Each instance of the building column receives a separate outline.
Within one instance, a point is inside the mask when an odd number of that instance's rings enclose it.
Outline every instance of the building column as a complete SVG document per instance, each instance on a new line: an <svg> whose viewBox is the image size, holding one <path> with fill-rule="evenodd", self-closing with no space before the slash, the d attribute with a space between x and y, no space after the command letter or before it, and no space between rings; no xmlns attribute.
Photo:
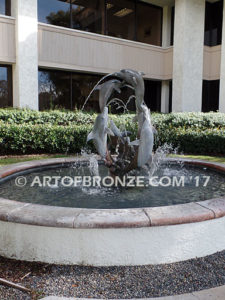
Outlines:
<svg viewBox="0 0 225 300"><path fill-rule="evenodd" d="M38 110L38 31L37 8L37 0L12 0L12 16L16 18L15 34L16 48L16 63L13 67L13 107L28 108Z"/></svg>
<svg viewBox="0 0 225 300"><path fill-rule="evenodd" d="M161 112L164 113L169 113L169 81L162 81L161 96Z"/></svg>
<svg viewBox="0 0 225 300"><path fill-rule="evenodd" d="M171 6L164 6L163 9L163 19L162 38L162 47L165 48L170 46L171 38ZM166 113L170 112L169 111L169 81L162 81L161 92L161 112Z"/></svg>
<svg viewBox="0 0 225 300"><path fill-rule="evenodd" d="M175 0L175 17L174 40L173 69L173 90L172 111L178 112L187 111L194 111L198 112L201 111L202 103L202 91L203 69L204 34L205 8L205 0Z"/></svg>
<svg viewBox="0 0 225 300"><path fill-rule="evenodd" d="M162 33L162 47L168 47L170 46L171 38L171 6L164 6L163 9L163 16Z"/></svg>
<svg viewBox="0 0 225 300"><path fill-rule="evenodd" d="M222 40L221 57L221 62L220 79L220 87L219 104L219 111L223 113L225 113L225 6L224 4L223 13L223 21L222 36Z"/></svg>

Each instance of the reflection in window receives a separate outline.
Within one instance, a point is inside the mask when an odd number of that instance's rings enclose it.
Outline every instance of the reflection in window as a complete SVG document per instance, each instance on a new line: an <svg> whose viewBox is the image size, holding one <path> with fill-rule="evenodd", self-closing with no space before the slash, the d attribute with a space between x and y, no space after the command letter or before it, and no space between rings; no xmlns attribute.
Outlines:
<svg viewBox="0 0 225 300"><path fill-rule="evenodd" d="M74 110L77 109L81 109L87 97L93 88L103 75L101 75L60 71L56 70L49 70L39 69L39 109L44 110L62 108ZM145 102L152 111L160 111L161 99L161 81L157 81L145 80ZM99 93L96 89L85 106L85 111L94 111L99 112ZM115 90L109 99L118 98L126 102L134 92L130 88L124 87L119 95ZM124 112L120 108L118 111L118 105L112 104L109 109L113 113ZM129 103L127 107L130 111L135 111L135 101L133 98Z"/></svg>
<svg viewBox="0 0 225 300"><path fill-rule="evenodd" d="M72 6L72 26L70 26L74 29L87 31L102 34L106 33L104 31L104 12L105 14L104 0L77 0L74 5L73 3Z"/></svg>
<svg viewBox="0 0 225 300"><path fill-rule="evenodd" d="M38 0L38 9L39 21L50 24L101 34L106 34L114 37L131 40L136 40L140 42L161 46L162 8L135 0Z"/></svg>
<svg viewBox="0 0 225 300"><path fill-rule="evenodd" d="M223 0L220 0L220 1L213 3L206 2L205 17L205 45L210 46L214 46L219 45L221 44L222 34L222 29L223 9Z"/></svg>
<svg viewBox="0 0 225 300"><path fill-rule="evenodd" d="M81 109L84 103L90 92L102 76L89 74L76 73L72 73L72 109ZM85 107L85 110L90 111L94 110L95 111L99 111L98 97L98 93L99 92L95 91L90 98Z"/></svg>
<svg viewBox="0 0 225 300"><path fill-rule="evenodd" d="M134 40L135 38L135 3L134 1L124 0L108 0L107 3L106 7L107 15L107 31L108 35L113 36L119 38Z"/></svg>
<svg viewBox="0 0 225 300"><path fill-rule="evenodd" d="M0 14L5 15L11 16L9 15L11 15L11 7L10 9L11 4L11 0L0 0Z"/></svg>
<svg viewBox="0 0 225 300"><path fill-rule="evenodd" d="M8 107L13 105L12 96L12 70L11 66L8 66L0 65L0 107Z"/></svg>
<svg viewBox="0 0 225 300"><path fill-rule="evenodd" d="M162 21L162 9L158 7L149 5L144 3L138 2L137 7L137 41L145 43L154 45L161 46L161 33L162 27L161 29Z"/></svg>
<svg viewBox="0 0 225 300"><path fill-rule="evenodd" d="M215 80L211 81L204 80L203 83L202 102L202 111L204 112L217 111L219 108L219 92L220 82L219 80Z"/></svg>
<svg viewBox="0 0 225 300"><path fill-rule="evenodd" d="M38 0L38 18L39 22L47 23L53 25L61 26L66 27L70 27L70 5L69 1L65 0Z"/></svg>
<svg viewBox="0 0 225 300"><path fill-rule="evenodd" d="M61 71L47 71L39 71L39 109L41 110L61 108L71 109L70 92L70 73Z"/></svg>
<svg viewBox="0 0 225 300"><path fill-rule="evenodd" d="M63 108L72 110L76 109L80 109L83 105L88 95L94 86L99 80L100 76L89 74L76 73L53 70L45 70L39 69L39 110L58 109ZM94 92L87 104L85 108L87 110L93 110L98 111L98 93Z"/></svg>

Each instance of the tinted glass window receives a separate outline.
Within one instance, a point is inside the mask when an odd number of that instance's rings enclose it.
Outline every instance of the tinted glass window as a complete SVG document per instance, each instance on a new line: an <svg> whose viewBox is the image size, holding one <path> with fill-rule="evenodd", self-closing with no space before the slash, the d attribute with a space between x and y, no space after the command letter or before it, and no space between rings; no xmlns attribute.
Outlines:
<svg viewBox="0 0 225 300"><path fill-rule="evenodd" d="M174 43L174 30L175 16L175 7L172 7L171 12L171 36L170 45L172 46Z"/></svg>
<svg viewBox="0 0 225 300"><path fill-rule="evenodd" d="M222 29L223 9L223 0L213 3L206 2L205 19L205 45L210 46L214 46L222 44L221 43L222 33Z"/></svg>
<svg viewBox="0 0 225 300"><path fill-rule="evenodd" d="M72 28L96 33L103 34L105 33L104 14L105 13L104 0L77 0L74 5L73 3L72 6Z"/></svg>
<svg viewBox="0 0 225 300"><path fill-rule="evenodd" d="M138 2L137 7L137 41L154 45L161 46L161 33L162 27L161 29L162 21L162 9L158 7L145 4L145 3Z"/></svg>
<svg viewBox="0 0 225 300"><path fill-rule="evenodd" d="M218 80L208 81L204 80L203 83L202 103L202 110L203 112L216 111L219 109L219 91L220 81Z"/></svg>
<svg viewBox="0 0 225 300"><path fill-rule="evenodd" d="M145 102L150 109L151 111L160 112L161 110L161 81L159 81L145 80L145 96L144 98Z"/></svg>
<svg viewBox="0 0 225 300"><path fill-rule="evenodd" d="M169 113L173 112L172 111L172 98L173 88L173 84L172 79L169 83Z"/></svg>
<svg viewBox="0 0 225 300"><path fill-rule="evenodd" d="M62 108L75 110L76 108L81 109L87 97L94 86L99 80L101 76L89 74L67 72L54 70L49 70L39 69L39 109L44 110ZM98 102L98 93L96 90L92 95L84 109L87 110L92 110L99 111Z"/></svg>
<svg viewBox="0 0 225 300"><path fill-rule="evenodd" d="M0 107L8 107L13 105L12 96L12 71L11 66L6 66L0 65Z"/></svg>
<svg viewBox="0 0 225 300"><path fill-rule="evenodd" d="M10 7L11 3L11 0L0 0L0 14L5 15L11 16L9 15L11 15L11 11Z"/></svg>
<svg viewBox="0 0 225 300"><path fill-rule="evenodd" d="M71 96L70 83L71 81L70 72L44 70L40 70L39 73L39 109L42 110L60 108L72 109L71 102Z"/></svg>
<svg viewBox="0 0 225 300"><path fill-rule="evenodd" d="M107 13L107 31L108 35L113 36L119 38L128 39L132 40L135 39L135 3L134 1L124 0L108 0L107 3L106 9Z"/></svg>
<svg viewBox="0 0 225 300"><path fill-rule="evenodd" d="M70 27L70 5L69 1L65 0L38 0L38 16L39 22L47 23L49 24L66 27Z"/></svg>
<svg viewBox="0 0 225 300"><path fill-rule="evenodd" d="M93 88L100 79L102 76L95 75L89 74L76 73L72 73L72 108L74 109L76 108L81 109L86 99ZM89 110L99 111L99 107L98 100L99 100L98 95L99 95L98 91L95 91L90 98L85 107L85 110L91 111Z"/></svg>
<svg viewBox="0 0 225 300"><path fill-rule="evenodd" d="M140 42L161 46L162 16L162 8L138 1L134 0L51 0L38 0L38 11L39 21L50 24L60 26L101 34L106 34L114 37L131 40L136 40Z"/></svg>

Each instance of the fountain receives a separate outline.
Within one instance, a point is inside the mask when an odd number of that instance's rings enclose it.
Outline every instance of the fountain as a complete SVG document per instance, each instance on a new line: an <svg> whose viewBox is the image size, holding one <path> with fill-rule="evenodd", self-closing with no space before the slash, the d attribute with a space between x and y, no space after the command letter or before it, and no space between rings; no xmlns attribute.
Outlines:
<svg viewBox="0 0 225 300"><path fill-rule="evenodd" d="M99 101L100 113L96 119L92 130L87 137L87 143L92 140L99 155L83 153L82 157L53 159L20 163L1 168L0 174L0 255L7 257L30 261L39 261L51 263L103 266L118 265L139 265L169 263L212 254L225 249L225 182L225 165L198 160L165 158L168 146L157 150L153 156L152 152L156 131L152 125L150 112L144 101L144 88L143 73L131 70L120 70L122 71L107 75L100 80L92 91L99 90ZM119 94L126 85L134 91L128 102L135 98L136 114L134 121L138 123L136 139L131 142L131 133L124 128L118 128L113 120L109 120L108 105L115 103L127 110L127 104L121 99L109 99L115 89Z"/></svg>
<svg viewBox="0 0 225 300"><path fill-rule="evenodd" d="M105 163L109 168L111 176L121 176L126 174L138 167L142 167L146 164L151 164L152 157L153 143L154 138L153 133L154 128L152 126L151 122L150 111L144 102L144 82L142 73L132 70L122 70L111 75L118 78L121 80L109 80L97 87L100 91L99 103L101 114L96 118L93 130L87 137L87 141L93 140L97 151L101 157L105 160ZM127 131L123 132L120 131L112 120L110 122L110 128L108 128L108 113L107 102L113 91L115 90L120 93L123 86L128 86L134 89L137 115L134 120L138 121L138 134L137 139L131 142L129 137ZM107 134L113 137L112 142L114 147L118 148L118 154L115 159L111 156L107 146ZM122 103L125 108L125 105L121 99L118 100Z"/></svg>

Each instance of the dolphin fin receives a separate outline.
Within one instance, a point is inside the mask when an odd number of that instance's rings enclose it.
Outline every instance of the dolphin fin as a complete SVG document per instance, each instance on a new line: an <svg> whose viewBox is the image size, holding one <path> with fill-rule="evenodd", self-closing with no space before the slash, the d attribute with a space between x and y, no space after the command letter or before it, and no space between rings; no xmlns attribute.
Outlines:
<svg viewBox="0 0 225 300"><path fill-rule="evenodd" d="M140 142L140 140L136 140L132 142L129 144L132 146L139 146Z"/></svg>
<svg viewBox="0 0 225 300"><path fill-rule="evenodd" d="M116 92L121 93L121 89L119 87L115 86L114 85L114 90L115 88Z"/></svg>
<svg viewBox="0 0 225 300"><path fill-rule="evenodd" d="M147 163L150 167L153 161L153 159L152 154L151 154Z"/></svg>
<svg viewBox="0 0 225 300"><path fill-rule="evenodd" d="M92 131L88 134L87 138L87 142L93 139L94 137L94 135Z"/></svg>
<svg viewBox="0 0 225 300"><path fill-rule="evenodd" d="M101 90L103 84L101 84L99 85L94 89L97 90Z"/></svg>
<svg viewBox="0 0 225 300"><path fill-rule="evenodd" d="M158 135L158 132L154 126L152 126L152 130L153 134Z"/></svg>
<svg viewBox="0 0 225 300"><path fill-rule="evenodd" d="M144 72L140 71L138 73L143 76L146 75Z"/></svg>
<svg viewBox="0 0 225 300"><path fill-rule="evenodd" d="M137 81L135 77L133 76L132 78L135 84L136 85L137 85Z"/></svg>
<svg viewBox="0 0 225 300"><path fill-rule="evenodd" d="M113 132L110 128L107 127L105 130L106 133L111 136L115 136Z"/></svg>

